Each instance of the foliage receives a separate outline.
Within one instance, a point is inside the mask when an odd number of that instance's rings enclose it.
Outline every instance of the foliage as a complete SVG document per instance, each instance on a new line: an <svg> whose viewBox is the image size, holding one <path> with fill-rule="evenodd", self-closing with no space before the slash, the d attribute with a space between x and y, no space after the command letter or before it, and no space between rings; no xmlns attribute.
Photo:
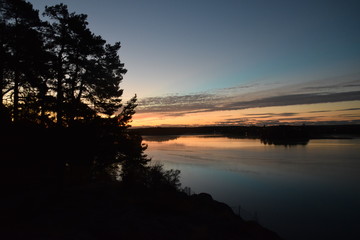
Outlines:
<svg viewBox="0 0 360 240"><path fill-rule="evenodd" d="M135 95L134 97L130 99L124 107L122 111L118 116L118 121L120 126L125 127L130 127L129 123L132 121L132 116L136 113L135 109L137 106L136 102L137 100L137 96Z"/></svg>
<svg viewBox="0 0 360 240"><path fill-rule="evenodd" d="M97 118L99 114L104 114L109 117L115 114L122 105L121 98L123 91L120 87L123 76L127 71L119 58L118 52L120 48L120 43L109 44L100 36L96 35L88 28L87 15L71 13L65 4L60 4L45 8L44 15L49 21L40 20L38 11L34 10L31 4L21 0L0 0L0 27L1 35L0 39L1 47L0 54L1 58L0 71L0 105L11 109L12 118L14 122L22 121L39 122L47 126L52 126L51 122L60 126L71 126L77 121L89 121Z"/></svg>
<svg viewBox="0 0 360 240"><path fill-rule="evenodd" d="M179 190L181 185L180 180L180 170L174 170L172 169L168 170L164 170L163 165L159 163L157 163L148 167L147 178L146 184L147 183L149 188L152 189L169 190L174 189Z"/></svg>
<svg viewBox="0 0 360 240"><path fill-rule="evenodd" d="M38 11L33 9L31 4L23 0L0 0L0 139L8 139L0 144L8 146L3 162L7 167L0 172L0 176L13 177L27 182L43 177L43 183L57 182L61 184L85 182L96 180L114 180L120 176L123 183L129 186L142 186L148 188L160 187L177 189L179 185L178 171L164 171L161 165L148 166L150 160L144 152L147 147L142 141L141 136L127 130L135 113L137 97L136 95L123 106L121 98L124 90L119 87L126 71L119 57L120 43L109 44L100 36L96 35L88 28L87 15L70 12L65 4L46 7L43 16L48 20L41 20ZM27 169L18 174L14 174L23 168Z"/></svg>

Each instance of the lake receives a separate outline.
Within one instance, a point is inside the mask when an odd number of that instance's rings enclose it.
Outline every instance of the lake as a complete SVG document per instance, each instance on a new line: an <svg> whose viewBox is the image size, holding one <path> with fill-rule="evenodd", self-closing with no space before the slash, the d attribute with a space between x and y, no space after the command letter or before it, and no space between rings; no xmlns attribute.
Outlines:
<svg viewBox="0 0 360 240"><path fill-rule="evenodd" d="M144 136L144 142L148 144L147 155L153 158L152 162L161 162L166 169L181 169L181 179L182 187L190 187L192 192L198 193L203 192L210 193L214 199L225 203L230 206L245 219L256 220L265 227L276 232L285 239L360 239L360 139L325 139L311 140L305 145L283 146L262 144L259 139L237 139L214 135L185 135L181 136Z"/></svg>

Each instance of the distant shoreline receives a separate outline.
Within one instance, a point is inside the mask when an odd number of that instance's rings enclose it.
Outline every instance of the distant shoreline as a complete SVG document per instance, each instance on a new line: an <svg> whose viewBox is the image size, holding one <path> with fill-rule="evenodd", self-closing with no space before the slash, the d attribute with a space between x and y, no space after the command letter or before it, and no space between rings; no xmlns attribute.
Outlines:
<svg viewBox="0 0 360 240"><path fill-rule="evenodd" d="M265 138L298 139L348 139L360 137L360 127L359 123L354 125L304 125L298 126L288 125L266 126L214 126L192 127L158 127L136 128L132 128L131 130L141 135L146 136L192 135L197 135L201 134L208 135L210 134L221 135L228 137L251 138Z"/></svg>

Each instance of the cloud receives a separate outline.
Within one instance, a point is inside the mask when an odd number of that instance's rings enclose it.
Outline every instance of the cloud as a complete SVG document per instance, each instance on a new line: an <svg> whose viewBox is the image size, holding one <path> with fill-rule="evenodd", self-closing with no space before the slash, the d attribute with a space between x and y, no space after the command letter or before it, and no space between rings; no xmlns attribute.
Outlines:
<svg viewBox="0 0 360 240"><path fill-rule="evenodd" d="M335 93L323 94L319 93L311 94L296 94L277 96L264 98L251 101L245 101L233 102L228 104L223 108L226 110L231 110L251 108L267 107L276 106L284 106L305 104L328 103L334 102L347 101L360 100L360 91L354 91L352 92Z"/></svg>
<svg viewBox="0 0 360 240"><path fill-rule="evenodd" d="M348 109L337 110L340 111L355 111L360 110L360 108L346 108Z"/></svg>
<svg viewBox="0 0 360 240"><path fill-rule="evenodd" d="M299 114L300 113L293 113L286 112L282 113L266 113L250 114L244 114L244 116L249 117L260 119L263 119L275 117L286 117L295 116Z"/></svg>
<svg viewBox="0 0 360 240"><path fill-rule="evenodd" d="M333 112L333 110L320 110L318 111L310 111L306 113L324 113ZM341 110L336 110L339 111Z"/></svg>
<svg viewBox="0 0 360 240"><path fill-rule="evenodd" d="M330 110L324 110L310 111L306 113L327 113L337 111L335 112L352 111L359 111L360 109L360 108L348 108L344 109Z"/></svg>
<svg viewBox="0 0 360 240"><path fill-rule="evenodd" d="M349 88L360 87L360 83L349 83L347 84L336 84L321 86L312 86L304 87L303 90L330 90L342 88Z"/></svg>
<svg viewBox="0 0 360 240"><path fill-rule="evenodd" d="M283 116L283 117L287 116L291 116L298 115L298 113L288 113L284 112L286 113L270 113L254 114L244 114L247 116L257 116L255 117L264 116L270 117L279 116Z"/></svg>
<svg viewBox="0 0 360 240"><path fill-rule="evenodd" d="M160 97L153 97L142 99L140 99L139 104L139 108L143 110L148 110L157 112L158 111L170 111L174 110L178 111L185 110L195 110L200 109L207 108L211 107L211 103L220 99L220 97L214 94L201 93L199 94L195 94L179 95Z"/></svg>
<svg viewBox="0 0 360 240"><path fill-rule="evenodd" d="M231 119L226 119L222 121L216 122L215 125L246 125L253 124L255 123L251 120L253 119L247 118L229 118Z"/></svg>
<svg viewBox="0 0 360 240"><path fill-rule="evenodd" d="M155 97L140 99L138 103L138 112L144 113L149 112L160 112L166 115L171 116L178 116L190 113L209 111L215 108L221 102L227 100L223 96L214 94L206 93L202 93L198 94L176 95L171 96L159 97Z"/></svg>
<svg viewBox="0 0 360 240"><path fill-rule="evenodd" d="M260 126L267 125L277 125L281 124L286 125L290 125L294 124L295 121L297 123L295 124L318 125L332 125L353 124L360 124L360 120L355 120L333 121L319 121L318 119L309 117L298 117L300 118L282 119L277 119L263 120L253 119L239 118L238 120L234 119L227 119L223 121L217 122L214 124L217 125L254 125Z"/></svg>
<svg viewBox="0 0 360 240"><path fill-rule="evenodd" d="M355 73L357 74L351 74L340 76L313 81L304 84L304 85L300 91L323 91L327 90L332 92L334 91L338 91L349 90L352 88L359 88L360 86L360 73Z"/></svg>
<svg viewBox="0 0 360 240"><path fill-rule="evenodd" d="M240 126L249 125L277 125L281 123L279 120L262 120L247 118L241 118L235 119L237 118L233 118L229 119L226 119L223 121L216 122L215 125L242 125Z"/></svg>
<svg viewBox="0 0 360 240"><path fill-rule="evenodd" d="M297 94L285 95L261 98L249 101L235 101L231 98L223 98L210 95L207 96L202 94L200 95L172 96L146 99L139 102L139 112L161 112L167 115L178 116L191 113L204 112L245 109L267 107L296 105L305 104L328 103L344 101L349 101L360 100L360 91L351 91L353 92L332 93L322 94L324 93L302 94ZM290 116L296 113L283 113L283 116ZM272 115L274 114L263 114L261 115Z"/></svg>
<svg viewBox="0 0 360 240"><path fill-rule="evenodd" d="M352 76L346 79L335 78L298 84L290 84L285 86L271 85L264 89L264 84L257 84L257 83L215 90L211 92L198 93L181 95L173 95L158 97L152 97L140 99L138 103L138 113L159 113L165 116L181 116L194 113L245 109L256 108L285 106L309 104L330 103L345 101L349 101L360 100L360 76ZM260 118L273 117L287 117L296 115L296 113L281 113L281 115L276 115L272 113L265 113L257 116ZM314 111L311 113L319 113L327 111ZM347 109L350 110L358 110L358 108Z"/></svg>

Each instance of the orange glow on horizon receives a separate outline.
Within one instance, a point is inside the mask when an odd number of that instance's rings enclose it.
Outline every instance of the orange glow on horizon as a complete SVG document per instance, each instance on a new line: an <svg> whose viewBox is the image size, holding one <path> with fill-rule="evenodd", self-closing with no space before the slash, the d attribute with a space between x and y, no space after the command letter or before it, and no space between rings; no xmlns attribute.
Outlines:
<svg viewBox="0 0 360 240"><path fill-rule="evenodd" d="M142 113L140 112L134 115L133 127L145 127L168 126L190 126L213 125L256 125L287 124L291 124L311 122L349 121L358 120L360 119L360 101L347 101L345 102L327 103L304 105L297 105L272 107L254 108L238 110L216 111L212 112L186 113L182 115L178 113L172 113L168 114L164 113Z"/></svg>

